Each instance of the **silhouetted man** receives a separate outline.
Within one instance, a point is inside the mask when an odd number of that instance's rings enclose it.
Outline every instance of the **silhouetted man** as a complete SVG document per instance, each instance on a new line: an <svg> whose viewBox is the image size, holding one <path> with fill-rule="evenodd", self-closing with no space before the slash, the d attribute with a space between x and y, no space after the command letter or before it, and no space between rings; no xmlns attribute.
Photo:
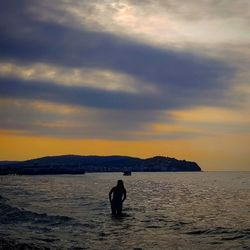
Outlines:
<svg viewBox="0 0 250 250"><path fill-rule="evenodd" d="M109 198L111 205L112 215L115 216L121 216L122 214L122 204L123 202L126 198L126 190L125 188L122 180L118 180L117 185L110 190L109 194Z"/></svg>

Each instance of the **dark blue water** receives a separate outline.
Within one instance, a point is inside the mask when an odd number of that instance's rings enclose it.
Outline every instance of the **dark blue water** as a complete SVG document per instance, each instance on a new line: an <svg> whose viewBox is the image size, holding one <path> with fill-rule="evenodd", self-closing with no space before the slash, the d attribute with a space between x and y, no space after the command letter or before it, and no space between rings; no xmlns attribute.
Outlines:
<svg viewBox="0 0 250 250"><path fill-rule="evenodd" d="M120 174L91 174L71 176L8 176L0 177L0 191L2 198L0 198L0 238L4 239L5 244L26 244L29 248L74 249L250 249L250 172L205 172L203 173L134 173L130 176L125 177ZM111 218L108 197L108 192L116 183L117 179L123 179L127 190L128 197L124 204L125 217L118 219Z"/></svg>

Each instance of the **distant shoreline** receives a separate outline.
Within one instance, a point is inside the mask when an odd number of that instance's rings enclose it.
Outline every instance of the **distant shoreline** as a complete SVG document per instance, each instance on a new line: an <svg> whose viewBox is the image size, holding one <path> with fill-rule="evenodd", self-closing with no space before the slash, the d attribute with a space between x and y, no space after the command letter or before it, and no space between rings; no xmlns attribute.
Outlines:
<svg viewBox="0 0 250 250"><path fill-rule="evenodd" d="M26 161L14 162L0 162L0 175L7 175L11 174L22 175L57 174L84 174L87 172L191 172L202 171L198 164L194 162L183 160L178 160L174 158L159 156L144 159L126 156L90 156L68 155L64 155L60 156L49 156Z"/></svg>

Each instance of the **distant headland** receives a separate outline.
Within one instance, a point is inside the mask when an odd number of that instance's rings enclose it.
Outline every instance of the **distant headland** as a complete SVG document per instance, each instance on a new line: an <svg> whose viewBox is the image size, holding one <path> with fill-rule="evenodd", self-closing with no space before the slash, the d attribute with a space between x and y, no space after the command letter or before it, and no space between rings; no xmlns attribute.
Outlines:
<svg viewBox="0 0 250 250"><path fill-rule="evenodd" d="M174 158L160 156L144 159L126 156L91 156L69 155L63 155L61 156L49 156L23 161L8 161L0 162L0 175L7 175L11 174L24 175L53 174L83 174L86 172L124 172L128 171L135 172L174 172L201 171L201 169L197 163L184 160L178 160Z"/></svg>

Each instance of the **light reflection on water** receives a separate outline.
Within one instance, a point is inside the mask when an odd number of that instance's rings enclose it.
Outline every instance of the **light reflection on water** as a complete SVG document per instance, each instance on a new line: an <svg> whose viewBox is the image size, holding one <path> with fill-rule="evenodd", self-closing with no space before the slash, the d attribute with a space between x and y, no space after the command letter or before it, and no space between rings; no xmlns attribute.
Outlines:
<svg viewBox="0 0 250 250"><path fill-rule="evenodd" d="M203 172L201 173L134 173L130 176L123 176L119 173L103 173L72 176L68 175L60 176L6 176L0 178L0 191L2 196L9 200L5 203L12 206L8 210L18 207L18 211L14 210L8 213L6 208L0 215L0 233L15 239L23 239L41 246L70 249L80 247L84 249L197 249L250 249L250 172ZM111 218L108 197L108 192L116 183L117 179L123 179L127 190L127 199L124 204L125 217L118 219Z"/></svg>

